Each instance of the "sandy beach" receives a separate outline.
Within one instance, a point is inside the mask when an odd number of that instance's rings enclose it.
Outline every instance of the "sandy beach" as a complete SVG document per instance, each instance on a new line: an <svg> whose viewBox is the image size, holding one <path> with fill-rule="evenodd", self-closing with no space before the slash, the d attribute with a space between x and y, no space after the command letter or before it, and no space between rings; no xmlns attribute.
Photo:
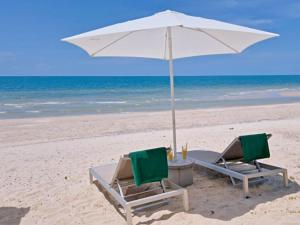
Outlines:
<svg viewBox="0 0 300 225"><path fill-rule="evenodd" d="M1 225L34 225L113 224L126 224L124 219L114 206L96 185L89 185L88 169L93 166L117 161L120 155L135 150L170 145L172 140L171 135L171 116L169 110L163 112L91 115L83 116L0 120L0 221ZM271 158L261 161L287 168L289 175L289 187L284 189L280 175L271 177L262 185L250 187L251 198L245 199L241 188L231 186L228 178L206 172L198 169L194 169L194 185L187 187L190 198L190 212L183 211L180 199L174 199L169 205L139 213L133 217L134 224L216 224L300 224L300 103L276 105L237 107L177 111L178 145L184 145L187 141L191 149L209 149L221 152L237 135L261 132L272 133L273 137L269 141L271 154Z"/></svg>

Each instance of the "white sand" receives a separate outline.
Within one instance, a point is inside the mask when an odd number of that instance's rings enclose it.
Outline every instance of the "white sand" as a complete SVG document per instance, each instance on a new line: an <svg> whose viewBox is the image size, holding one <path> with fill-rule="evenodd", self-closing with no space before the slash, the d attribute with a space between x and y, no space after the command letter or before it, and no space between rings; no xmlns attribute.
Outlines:
<svg viewBox="0 0 300 225"><path fill-rule="evenodd" d="M7 120L0 121L0 225L20 224L25 225L37 224L41 225L106 224L126 224L124 218L116 211L114 207L99 190L96 185L90 185L88 181L88 167L116 161L121 154L134 150L167 145L171 144L170 112L157 112L155 113L140 113L71 117ZM274 134L270 141L271 158L263 161L288 168L290 182L288 188L283 188L281 177L275 176L262 185L250 188L251 199L244 199L241 188L233 187L226 178L215 175L207 175L204 171L194 170L194 185L188 187L191 211L183 212L181 199L174 199L169 205L142 213L133 217L135 223L146 224L282 224L300 224L300 104L261 106L198 110L178 111L177 115L178 127L178 146L188 142L191 149L210 149L222 151L236 135L265 132Z"/></svg>

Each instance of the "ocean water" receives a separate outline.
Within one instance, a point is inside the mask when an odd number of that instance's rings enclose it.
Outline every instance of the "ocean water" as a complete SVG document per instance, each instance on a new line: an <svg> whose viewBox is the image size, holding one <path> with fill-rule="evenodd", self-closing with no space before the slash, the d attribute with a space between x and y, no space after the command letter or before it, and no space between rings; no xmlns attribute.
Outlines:
<svg viewBox="0 0 300 225"><path fill-rule="evenodd" d="M77 77L29 77L0 77L0 119L76 115L111 113L122 113L144 111L157 111L170 109L170 98L169 77L91 77L87 76ZM300 102L300 76L189 76L177 76L175 80L176 109L188 109L222 107L246 105L258 105L267 104Z"/></svg>

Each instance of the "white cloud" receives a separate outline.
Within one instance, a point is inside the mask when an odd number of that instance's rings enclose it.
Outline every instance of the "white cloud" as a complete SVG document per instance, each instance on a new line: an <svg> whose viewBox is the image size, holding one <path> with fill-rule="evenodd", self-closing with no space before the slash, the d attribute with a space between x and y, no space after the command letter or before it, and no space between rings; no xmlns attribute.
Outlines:
<svg viewBox="0 0 300 225"><path fill-rule="evenodd" d="M282 8L280 8L278 13L282 14L284 16L289 18L296 19L300 18L300 2L295 2L293 3L284 5Z"/></svg>
<svg viewBox="0 0 300 225"><path fill-rule="evenodd" d="M275 21L272 19L237 19L233 21L235 23L241 25L257 26L262 25L271 24Z"/></svg>
<svg viewBox="0 0 300 225"><path fill-rule="evenodd" d="M48 64L43 62L39 62L41 63L38 63L35 65L37 70L39 71L46 72L52 69L52 67Z"/></svg>
<svg viewBox="0 0 300 225"><path fill-rule="evenodd" d="M3 51L1 52L0 53L0 62L4 62L13 61L16 59L16 54L12 52L7 51Z"/></svg>

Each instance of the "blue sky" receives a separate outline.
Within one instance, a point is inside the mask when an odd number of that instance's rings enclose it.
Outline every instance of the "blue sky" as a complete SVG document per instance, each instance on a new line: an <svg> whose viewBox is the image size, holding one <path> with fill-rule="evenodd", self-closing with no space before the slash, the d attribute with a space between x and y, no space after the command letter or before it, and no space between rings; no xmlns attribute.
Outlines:
<svg viewBox="0 0 300 225"><path fill-rule="evenodd" d="M250 48L240 55L221 55L180 59L175 61L175 75L245 75L300 74L300 0L294 0L196 0L113 0L109 1L89 0L24 0L1 1L0 18L0 75L168 75L168 66L165 61L146 59L120 58L91 58L83 51L77 47L60 41L60 39L69 36L119 22L151 15L159 11L169 9L196 16L201 16L278 33L282 36L258 44Z"/></svg>

